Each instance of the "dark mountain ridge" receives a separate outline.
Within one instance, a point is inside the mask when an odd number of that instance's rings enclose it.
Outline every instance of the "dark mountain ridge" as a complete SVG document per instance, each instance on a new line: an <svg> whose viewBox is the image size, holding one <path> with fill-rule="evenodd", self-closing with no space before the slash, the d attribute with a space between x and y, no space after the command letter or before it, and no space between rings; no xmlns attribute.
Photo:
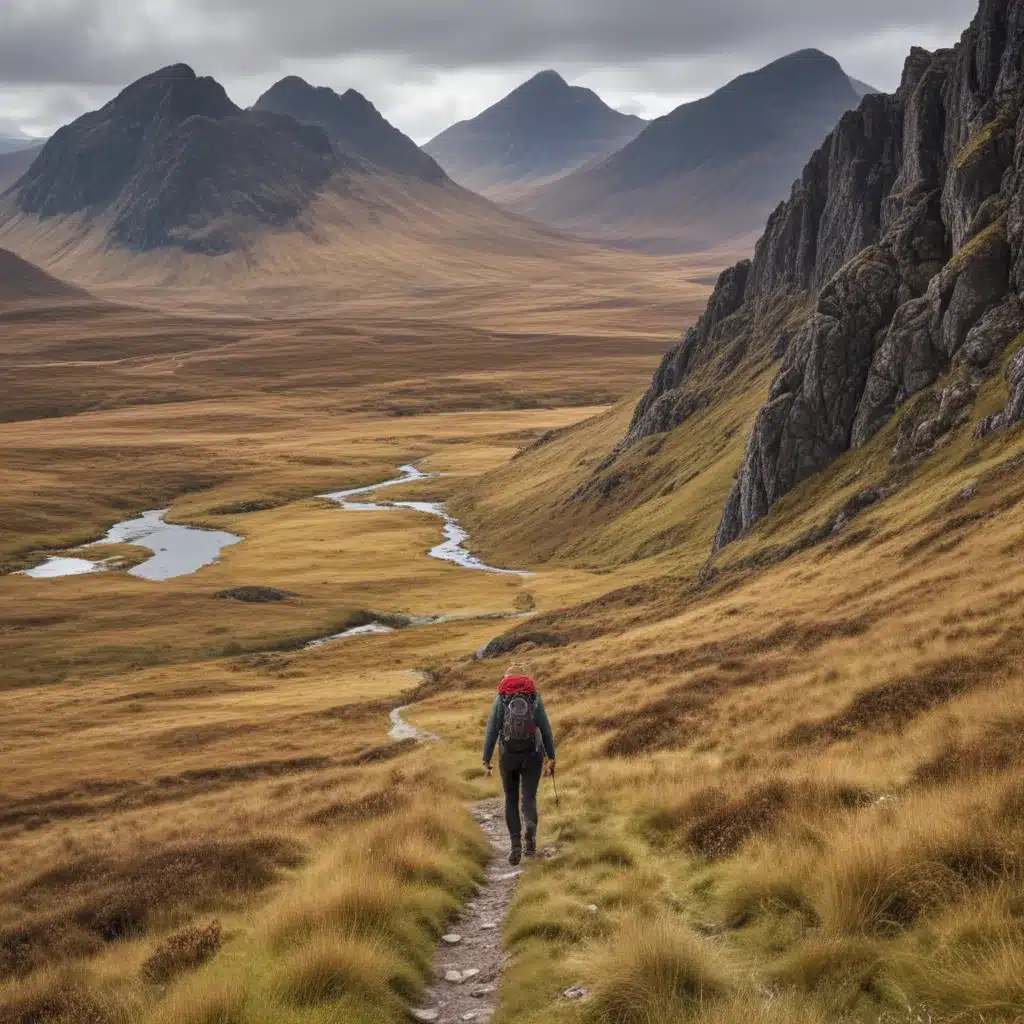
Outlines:
<svg viewBox="0 0 1024 1024"><path fill-rule="evenodd" d="M170 245L214 255L240 246L247 231L257 227L277 227L293 221L340 164L324 131L274 113L241 111L214 79L198 77L187 65L174 65L138 80L99 110L85 115L54 134L12 191L18 209L43 218L83 214L89 217L110 216L109 236L113 241L142 251Z"/></svg>
<svg viewBox="0 0 1024 1024"><path fill-rule="evenodd" d="M340 95L328 87L315 87L295 75L278 82L258 99L252 110L290 116L301 123L318 126L325 132L337 151L346 156L360 159L384 171L418 178L434 184L443 184L448 178L440 166L413 141L388 122L364 96L352 88Z"/></svg>
<svg viewBox="0 0 1024 1024"><path fill-rule="evenodd" d="M591 89L569 85L559 73L548 69L537 74L476 117L455 124L422 147L455 179L468 187L485 190L526 183L565 173L597 157L606 156L636 136L646 123L643 119L613 110Z"/></svg>
<svg viewBox="0 0 1024 1024"><path fill-rule="evenodd" d="M645 237L645 223L655 231L676 231L682 243L677 248L704 248L755 230L790 186L807 155L835 125L842 113L857 106L859 97L839 63L819 50L802 50L735 79L708 96L686 104L651 122L631 141L602 162L578 170L531 193L515 209L550 225L601 238Z"/></svg>
<svg viewBox="0 0 1024 1024"><path fill-rule="evenodd" d="M747 448L718 530L716 551L751 529L783 495L850 449L867 444L896 413L900 416L892 459L899 466L924 458L968 418L979 388L1006 366L1006 405L978 426L980 436L1024 418L1024 356L1012 352L1024 337L1024 0L982 0L977 16L954 49L911 52L897 93L866 96L857 110L846 114L808 163L788 198L771 216L753 258L724 271L701 319L666 356L637 408L624 449L650 435L676 429L696 412L720 402L739 380L781 358L781 367L751 428Z"/></svg>

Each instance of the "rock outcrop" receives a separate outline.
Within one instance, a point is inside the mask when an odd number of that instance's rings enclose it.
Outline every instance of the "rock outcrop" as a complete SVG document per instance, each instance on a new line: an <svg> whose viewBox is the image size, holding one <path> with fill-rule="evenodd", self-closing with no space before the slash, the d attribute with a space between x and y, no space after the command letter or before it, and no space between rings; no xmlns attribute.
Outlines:
<svg viewBox="0 0 1024 1024"><path fill-rule="evenodd" d="M140 251L172 246L209 254L224 253L240 246L248 230L281 226L295 219L340 164L324 131L273 113L241 111L214 79L197 77L186 65L175 65L136 81L100 110L87 114L56 132L12 191L19 210L45 218L77 214L108 217L111 241Z"/></svg>
<svg viewBox="0 0 1024 1024"><path fill-rule="evenodd" d="M781 367L753 424L744 457L715 540L716 551L749 530L781 496L852 447L866 444L908 399L950 373L956 378L936 400L935 416L915 426L920 440L963 418L981 380L994 372L999 357L1024 329L1024 0L983 0L974 21L954 48L933 53L912 50L897 93L865 96L858 109L847 114L811 158L788 198L772 214L752 260L724 272L702 318L666 357L637 409L625 444L679 426L708 392L709 383L754 353L782 359ZM1006 372L1010 393L1006 408L982 426L988 431L1019 421L1024 413L1024 367L1018 357Z"/></svg>

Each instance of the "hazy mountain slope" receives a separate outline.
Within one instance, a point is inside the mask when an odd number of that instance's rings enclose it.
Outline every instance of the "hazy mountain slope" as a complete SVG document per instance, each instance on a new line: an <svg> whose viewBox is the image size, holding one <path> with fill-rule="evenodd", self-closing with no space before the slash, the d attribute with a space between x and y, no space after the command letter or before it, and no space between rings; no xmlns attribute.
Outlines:
<svg viewBox="0 0 1024 1024"><path fill-rule="evenodd" d="M755 230L790 187L808 155L847 110L857 106L858 97L838 62L817 50L798 52L736 79L714 93L652 122L633 140L603 162L580 170L530 192L512 205L514 209L540 221L590 237L655 249L701 249Z"/></svg>
<svg viewBox="0 0 1024 1024"><path fill-rule="evenodd" d="M0 154L6 154L28 149L37 148L40 144L40 139L22 135L9 136L11 135L0 135Z"/></svg>
<svg viewBox="0 0 1024 1024"><path fill-rule="evenodd" d="M857 111L848 113L809 162L789 201L776 209L751 259L724 272L703 316L667 356L635 413L626 440L588 484L597 495L612 477L622 479L625 452L640 453L653 435L690 430L704 411L718 409L780 358L781 366L753 423L715 538L716 551L750 531L787 493L854 448L877 452L873 476L860 478L856 501L837 514L839 523L891 494L922 461L977 423L978 444L991 432L1024 420L1024 302L1024 130L1017 121L1024 104L1024 0L987 0L956 48L935 53L912 51L897 94L868 96ZM632 470L642 478L642 459Z"/></svg>
<svg viewBox="0 0 1024 1024"><path fill-rule="evenodd" d="M0 248L0 303L27 299L66 298L87 295L84 291L57 279L33 264L5 249Z"/></svg>
<svg viewBox="0 0 1024 1024"><path fill-rule="evenodd" d="M850 76L850 81L852 86L859 97L880 93L879 90L865 82Z"/></svg>
<svg viewBox="0 0 1024 1024"><path fill-rule="evenodd" d="M42 145L35 145L30 147L15 150L8 152L0 152L0 193L4 192L16 182L29 168L42 149Z"/></svg>
<svg viewBox="0 0 1024 1024"><path fill-rule="evenodd" d="M278 82L258 99L253 109L292 117L302 123L315 125L323 129L339 153L361 159L385 171L419 178L434 183L443 183L447 177L439 165L409 138L387 121L365 97L351 89L340 95L327 87L314 87L298 77L292 76Z"/></svg>
<svg viewBox="0 0 1024 1024"><path fill-rule="evenodd" d="M542 71L476 117L452 126L423 147L460 184L486 195L499 198L538 181L562 175L595 158L607 156L635 137L647 123L641 118L620 113L605 104L596 93L588 89L569 85L556 71Z"/></svg>
<svg viewBox="0 0 1024 1024"><path fill-rule="evenodd" d="M13 195L19 211L45 219L80 215L106 218L110 240L139 251L174 245L197 252L220 253L239 247L250 231L282 226L294 220L339 165L323 132L275 114L242 112L213 79L197 77L189 67L177 64L135 82L100 110L90 113L61 129L48 141Z"/></svg>

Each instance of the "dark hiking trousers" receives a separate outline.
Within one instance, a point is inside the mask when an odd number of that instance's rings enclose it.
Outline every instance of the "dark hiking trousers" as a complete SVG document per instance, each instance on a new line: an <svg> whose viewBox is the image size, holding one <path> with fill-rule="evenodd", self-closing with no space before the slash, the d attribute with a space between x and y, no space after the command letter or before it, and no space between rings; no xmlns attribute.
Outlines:
<svg viewBox="0 0 1024 1024"><path fill-rule="evenodd" d="M536 835L538 823L537 794L543 768L543 755L538 751L527 754L517 754L501 753L500 770L505 796L505 817L513 847L521 845L522 829L524 821L527 834ZM520 799L522 807L522 820L520 816Z"/></svg>

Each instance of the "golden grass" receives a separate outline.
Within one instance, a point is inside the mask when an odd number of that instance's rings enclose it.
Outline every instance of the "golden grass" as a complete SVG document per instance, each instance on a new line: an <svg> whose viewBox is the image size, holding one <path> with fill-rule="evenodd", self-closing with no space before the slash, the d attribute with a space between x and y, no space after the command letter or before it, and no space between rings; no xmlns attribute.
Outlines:
<svg viewBox="0 0 1024 1024"><path fill-rule="evenodd" d="M563 846L557 860L541 866L513 907L507 933L516 955L506 984L508 1020L530 1022L555 1002L555 1020L661 1018L640 992L617 1005L560 1000L562 990L613 971L604 948L632 957L632 939L664 916L686 934L739 968L721 1002L696 1010L673 1006L668 1019L730 1019L791 1014L793 1019L855 1018L1014 1019L1024 1011L1016 976L1024 935L1012 914L1024 876L1020 754L1021 646L1015 625L1024 597L1014 558L1021 548L1021 431L975 442L969 422L914 472L897 479L900 489L832 538L803 539L847 500L889 473L896 422L867 448L849 455L787 497L757 531L716 558L717 576L698 578L729 481L700 473L686 498L706 544L680 533L662 554L612 570L621 589L516 628L520 633L561 637L560 647L505 645L527 655L543 687L560 746L562 812L543 799L542 824ZM653 442L639 473L627 460L626 481L606 499L570 499L625 423L626 409L572 428L480 481L463 503L488 554L535 552L556 564L617 565L632 545L659 532L660 481L675 473L674 458L697 469L708 450L717 451L751 391L709 419ZM466 690L457 707L424 705L423 723L461 737L455 723L492 684L487 666L452 666L447 684ZM974 418L1000 401L997 379L981 391ZM577 910L590 902L600 910L581 926Z"/></svg>
<svg viewBox="0 0 1024 1024"><path fill-rule="evenodd" d="M68 580L0 579L4 650L0 890L1 1010L13 1020L316 1022L333 1019L389 1024L422 994L438 932L471 890L487 851L459 802L494 793L478 767L481 734L501 662L467 657L502 632L507 656L527 657L541 683L559 744L559 809L546 781L541 792L541 842L559 846L525 875L503 934L513 957L501 985L503 1021L800 1021L1019 1017L1024 821L1021 722L1021 431L974 441L970 422L912 472L890 475L897 423L787 496L757 530L702 568L766 376L749 379L721 406L624 456L621 481L601 494L585 487L628 419L629 397L653 368L655 345L554 332L519 342L431 320L364 323L365 335L334 335L335 363L325 365L326 322L196 321L175 336L160 313L130 332L127 313L106 311L83 330L100 370L53 351L60 322L20 321L8 389L44 418L0 425L12 470L2 512L7 563L86 540L122 516L169 502L173 518L235 530L246 539L196 576L157 585L118 574ZM535 568L529 579L470 573L426 558L439 524L409 512L347 514L316 501L317 492L381 479L412 458L445 475L389 495L447 499L471 528L474 548L492 563ZM305 650L300 645L366 612L475 614L535 610L530 622L459 621ZM900 487L832 538L814 532L837 508L883 477ZM223 945L156 985L145 966L194 946L217 920ZM410 719L444 738L436 749L387 741L388 710L415 699ZM296 596L265 606L215 597L241 586L274 586ZM430 365L446 336L466 375ZM996 377L980 393L976 417L998 405L1004 384ZM102 347L121 336L134 355L107 367ZM75 404L75 380L95 386L93 412ZM165 404L133 404L133 382ZM564 989L583 984L590 999L564 1000Z"/></svg>

